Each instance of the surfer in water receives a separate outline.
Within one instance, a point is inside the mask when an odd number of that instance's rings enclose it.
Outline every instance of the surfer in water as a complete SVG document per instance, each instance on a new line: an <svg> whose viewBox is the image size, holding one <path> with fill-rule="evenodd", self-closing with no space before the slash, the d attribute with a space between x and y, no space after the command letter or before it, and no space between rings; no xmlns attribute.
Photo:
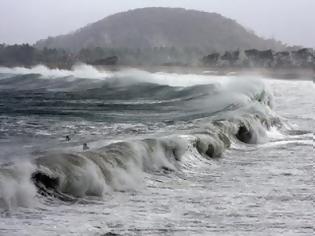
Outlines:
<svg viewBox="0 0 315 236"><path fill-rule="evenodd" d="M87 144L88 143L84 143L83 146L83 151L89 150L90 149Z"/></svg>

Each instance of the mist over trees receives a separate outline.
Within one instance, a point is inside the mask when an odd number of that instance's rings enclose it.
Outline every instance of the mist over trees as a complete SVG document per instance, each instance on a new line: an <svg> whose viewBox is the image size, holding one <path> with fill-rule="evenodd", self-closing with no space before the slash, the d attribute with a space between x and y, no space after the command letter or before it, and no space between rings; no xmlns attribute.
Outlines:
<svg viewBox="0 0 315 236"><path fill-rule="evenodd" d="M248 30L233 20L222 16L216 13L210 13L193 10L189 10L178 8L143 8L120 13L112 15L94 23L88 25L72 33L67 34L38 41L35 45L38 48L60 48L72 52L77 53L82 49L87 48L91 49L96 48L108 48L129 50L133 50L132 54L137 52L137 50L144 50L149 53L150 49L166 48L169 50L175 48L178 50L191 51L220 51L243 49L251 49L268 50L266 49L280 50L284 49L285 45L278 41L259 37L252 31Z"/></svg>
<svg viewBox="0 0 315 236"><path fill-rule="evenodd" d="M0 44L0 65L9 67L18 66L24 66L29 67L39 64L43 64L55 68L66 68L70 69L75 63L84 63L94 65L122 65L130 66L153 65L198 65L201 57L207 55L199 49L177 49L174 47L169 48L163 47L148 48L144 49L114 48L103 48L99 47L93 48L84 48L76 53L67 51L63 49L47 48L39 49L28 44L16 45L10 45Z"/></svg>
<svg viewBox="0 0 315 236"><path fill-rule="evenodd" d="M202 66L218 68L230 67L253 68L315 68L315 54L314 50L305 48L301 49L280 51L251 49L209 53L208 51L202 51L197 48L177 49L174 47L169 48L161 47L134 50L126 48L115 49L111 48L102 48L98 47L81 49L78 53L68 52L62 49L53 49L47 48L39 49L28 44L16 45L8 45L0 44L0 66L12 67L19 66L30 67L38 64L42 64L52 68L57 68L70 69L75 64L83 63L100 66L112 66L116 65L123 66Z"/></svg>
<svg viewBox="0 0 315 236"><path fill-rule="evenodd" d="M34 47L28 44L16 45L10 45L0 44L0 65L9 67L20 66L30 67L39 64L43 64L51 67L66 68L70 68L75 60L72 54L68 53L64 50L56 49L51 49L45 48L41 50Z"/></svg>
<svg viewBox="0 0 315 236"><path fill-rule="evenodd" d="M220 68L229 67L252 68L315 68L315 52L313 49L303 48L302 49L282 51L264 50L260 50L254 49L239 51L241 50L233 51L227 51L221 54L219 53L213 53L206 56L202 58L202 64L205 66Z"/></svg>

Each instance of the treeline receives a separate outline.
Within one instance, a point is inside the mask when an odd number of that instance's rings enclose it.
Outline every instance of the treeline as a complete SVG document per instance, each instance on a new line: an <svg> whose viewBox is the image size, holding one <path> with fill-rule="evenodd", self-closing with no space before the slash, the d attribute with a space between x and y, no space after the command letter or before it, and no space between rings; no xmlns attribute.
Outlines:
<svg viewBox="0 0 315 236"><path fill-rule="evenodd" d="M29 67L39 64L43 64L52 68L70 68L77 63L84 63L94 65L129 65L133 66L142 65L193 65L199 63L200 59L204 54L201 50L196 48L182 49L177 49L173 47L169 48L165 47L161 47L142 49L135 49L121 48L117 49L109 48L99 48L101 47L81 49L78 53L73 53L60 49L52 49L48 48L38 49L28 44L16 45L10 45L0 44L0 66L14 67L15 66L24 66Z"/></svg>
<svg viewBox="0 0 315 236"><path fill-rule="evenodd" d="M190 48L180 49L173 47L159 47L139 49L121 48L105 48L97 47L95 48L81 49L77 55L79 61L90 64L98 64L99 61L112 58L117 56L117 64L122 65L135 65L133 66L142 65L194 65L199 63L202 56L206 54L200 49L196 48Z"/></svg>
<svg viewBox="0 0 315 236"><path fill-rule="evenodd" d="M223 53L215 52L205 56L207 51L196 48L178 49L174 47L161 47L142 49L135 49L121 48L117 49L96 47L96 48L81 49L78 53L73 53L60 49L53 49L47 48L39 49L28 44L16 45L10 45L0 44L0 66L12 67L19 66L31 67L35 65L42 64L52 68L57 68L70 69L75 63L83 63L102 66L109 65L126 65L130 66L153 65L158 66L162 65L169 66L198 66L221 67L243 67L266 68L315 68L315 53L313 49L298 49L278 52L271 50L260 51L255 49L247 50L227 51Z"/></svg>
<svg viewBox="0 0 315 236"><path fill-rule="evenodd" d="M203 65L213 67L239 67L268 68L315 68L315 51L312 49L304 48L302 49L276 52L272 50L266 50L262 51L254 49L242 51L241 50L233 51L227 51L221 54L219 53L213 53L203 57L202 62Z"/></svg>
<svg viewBox="0 0 315 236"><path fill-rule="evenodd" d="M42 64L46 65L50 67L59 68L70 68L73 64L75 60L72 54L68 53L64 50L50 49L46 48L39 50L32 46L28 44L16 45L10 45L0 44L0 66L5 66L9 67L20 66L30 67L38 64Z"/></svg>

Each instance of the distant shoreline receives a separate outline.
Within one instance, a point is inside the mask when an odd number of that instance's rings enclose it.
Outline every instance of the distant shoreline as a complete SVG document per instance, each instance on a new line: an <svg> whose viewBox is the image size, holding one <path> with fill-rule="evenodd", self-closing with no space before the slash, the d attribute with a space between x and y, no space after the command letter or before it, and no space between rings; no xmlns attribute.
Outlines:
<svg viewBox="0 0 315 236"><path fill-rule="evenodd" d="M314 80L315 60L315 50L307 48L283 51L263 50L254 49L219 52L215 52L207 55L207 52L183 51L170 48L147 49L137 52L120 49L109 51L101 48L89 49L83 49L77 53L72 53L62 49L53 49L45 48L41 50L27 44L17 45L0 45L0 66L9 67L21 67L31 68L37 65L43 65L52 69L59 69L70 70L75 66L79 64L85 64L93 66L100 69L115 70L130 68L135 68L151 72L162 72L191 74L216 75L229 75L234 74L241 75L260 75L267 77L286 79L295 79L308 78Z"/></svg>
<svg viewBox="0 0 315 236"><path fill-rule="evenodd" d="M315 68L260 68L254 67L250 68L246 67L218 67L196 66L171 66L167 65L161 66L150 66L128 65L92 65L80 63L67 68L50 67L44 64L40 64L29 66L11 66L7 67L2 65L0 67L11 68L22 67L31 69L37 66L44 66L50 69L64 70L69 71L73 70L76 66L85 65L93 67L100 71L106 71L117 72L127 70L138 70L147 72L152 73L162 73L185 74L191 74L209 76L256 76L260 77L269 78L291 80L311 80L315 81Z"/></svg>
<svg viewBox="0 0 315 236"><path fill-rule="evenodd" d="M295 68L283 68L279 69L261 68L238 68L234 67L226 68L211 67L197 66L123 66L93 66L100 70L117 71L129 69L133 70L141 70L146 71L152 73L156 73L161 72L179 74L194 74L214 76L230 76L234 75L236 76L240 75L253 76L258 76L274 78L279 79L294 80L298 79L303 80L315 80L315 69Z"/></svg>

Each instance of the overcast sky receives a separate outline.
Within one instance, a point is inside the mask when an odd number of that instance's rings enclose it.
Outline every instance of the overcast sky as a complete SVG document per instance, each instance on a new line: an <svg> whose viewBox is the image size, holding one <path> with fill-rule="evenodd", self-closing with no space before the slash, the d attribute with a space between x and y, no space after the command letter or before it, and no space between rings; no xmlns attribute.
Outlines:
<svg viewBox="0 0 315 236"><path fill-rule="evenodd" d="M67 33L90 23L94 22L114 13L131 9L153 6L176 7L180 7L220 13L225 16L236 20L243 25L253 30L259 35L269 38L273 37L291 45L302 45L315 48L315 0L0 0L0 42L9 44L26 42L33 43L40 39Z"/></svg>

